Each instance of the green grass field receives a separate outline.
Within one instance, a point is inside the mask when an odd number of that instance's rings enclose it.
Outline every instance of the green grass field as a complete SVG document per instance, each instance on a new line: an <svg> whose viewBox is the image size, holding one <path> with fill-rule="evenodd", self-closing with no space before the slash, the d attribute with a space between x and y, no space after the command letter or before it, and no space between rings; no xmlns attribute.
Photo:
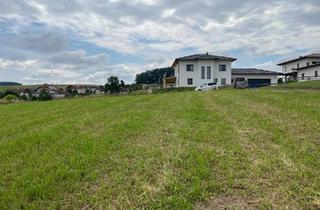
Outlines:
<svg viewBox="0 0 320 210"><path fill-rule="evenodd" d="M202 93L190 92L133 96L86 98L45 102L35 102L5 105L0 106L0 118L2 122L0 129L0 209L144 209L202 209L217 207L252 209L320 209L320 93L315 91L304 92L292 90L284 91L272 88L255 90L239 90L229 89Z"/></svg>
<svg viewBox="0 0 320 210"><path fill-rule="evenodd" d="M17 86L11 85L13 86L0 86L0 92L4 92L9 89L15 89L20 87L24 87L22 86Z"/></svg>
<svg viewBox="0 0 320 210"><path fill-rule="evenodd" d="M40 85L14 85L10 86L0 86L0 92L4 92L8 90L13 90L21 88L23 89L24 88L35 88L39 86Z"/></svg>
<svg viewBox="0 0 320 210"><path fill-rule="evenodd" d="M290 83L286 83L278 86L278 88L295 89L307 89L320 90L320 80L316 80L312 81L296 82Z"/></svg>

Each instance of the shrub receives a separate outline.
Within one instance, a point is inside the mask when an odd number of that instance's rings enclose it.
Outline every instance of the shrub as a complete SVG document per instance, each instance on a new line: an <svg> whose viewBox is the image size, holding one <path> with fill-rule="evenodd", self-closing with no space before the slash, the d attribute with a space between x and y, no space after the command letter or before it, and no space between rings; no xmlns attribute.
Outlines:
<svg viewBox="0 0 320 210"><path fill-rule="evenodd" d="M9 94L4 97L5 101L9 102L13 102L17 100L19 98L15 95L13 94Z"/></svg>
<svg viewBox="0 0 320 210"><path fill-rule="evenodd" d="M74 96L78 95L78 91L75 89L71 87L67 87L66 90L66 91L69 95L70 96L74 97Z"/></svg>
<svg viewBox="0 0 320 210"><path fill-rule="evenodd" d="M30 96L32 97L30 97L32 101L38 100L37 99L37 97L33 95Z"/></svg>
<svg viewBox="0 0 320 210"><path fill-rule="evenodd" d="M52 100L52 97L49 92L48 92L44 90L40 93L38 100L39 99L41 101L45 101Z"/></svg>
<svg viewBox="0 0 320 210"><path fill-rule="evenodd" d="M132 84L127 86L130 92L137 91L138 90L142 90L143 88L141 84Z"/></svg>
<svg viewBox="0 0 320 210"><path fill-rule="evenodd" d="M20 95L20 99L24 100L28 100L28 98L25 94L21 96Z"/></svg>

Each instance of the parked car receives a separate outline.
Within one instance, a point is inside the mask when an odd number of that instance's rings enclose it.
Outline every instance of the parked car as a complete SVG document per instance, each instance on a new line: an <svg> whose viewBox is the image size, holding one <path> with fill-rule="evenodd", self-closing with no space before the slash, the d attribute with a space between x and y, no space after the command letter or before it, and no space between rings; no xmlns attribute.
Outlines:
<svg viewBox="0 0 320 210"><path fill-rule="evenodd" d="M211 90L218 89L218 87L217 83L205 83L195 89L195 91L207 91Z"/></svg>
<svg viewBox="0 0 320 210"><path fill-rule="evenodd" d="M235 88L240 89L250 88L249 87L248 81L239 81L235 83Z"/></svg>

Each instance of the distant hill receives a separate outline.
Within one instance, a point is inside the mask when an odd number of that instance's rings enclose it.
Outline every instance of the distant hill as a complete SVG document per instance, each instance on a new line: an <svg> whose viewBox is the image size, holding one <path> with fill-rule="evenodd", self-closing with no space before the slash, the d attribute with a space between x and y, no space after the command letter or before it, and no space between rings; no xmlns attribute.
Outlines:
<svg viewBox="0 0 320 210"><path fill-rule="evenodd" d="M14 86L23 85L21 83L13 82L0 82L0 86Z"/></svg>

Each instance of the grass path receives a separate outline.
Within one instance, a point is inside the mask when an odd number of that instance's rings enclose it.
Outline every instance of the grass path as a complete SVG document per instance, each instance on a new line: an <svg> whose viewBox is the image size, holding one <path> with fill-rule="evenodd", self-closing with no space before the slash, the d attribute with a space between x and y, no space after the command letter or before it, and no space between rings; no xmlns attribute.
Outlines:
<svg viewBox="0 0 320 210"><path fill-rule="evenodd" d="M320 208L320 94L316 92L281 92L270 89L258 90L225 90L202 93L189 92L143 96L108 97L32 103L0 106L0 118L3 123L0 129L0 209L14 209L21 208L34 209L81 208L108 209L139 209L144 208L157 209L189 209L223 205L232 208L263 208L290 209L294 208L313 209Z"/></svg>

